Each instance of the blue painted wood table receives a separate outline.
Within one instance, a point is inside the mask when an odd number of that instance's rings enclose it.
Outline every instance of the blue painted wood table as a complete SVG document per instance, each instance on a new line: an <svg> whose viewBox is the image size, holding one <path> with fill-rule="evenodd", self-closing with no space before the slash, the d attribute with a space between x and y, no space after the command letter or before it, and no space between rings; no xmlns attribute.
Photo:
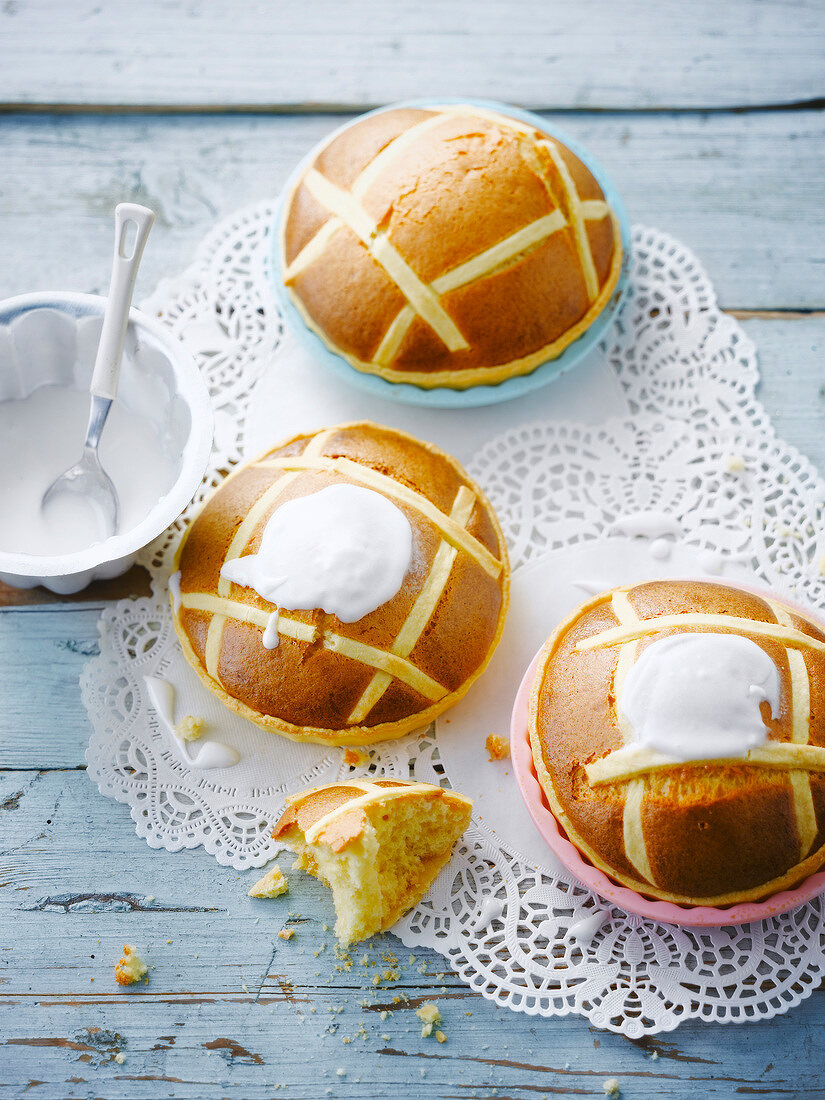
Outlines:
<svg viewBox="0 0 825 1100"><path fill-rule="evenodd" d="M277 191L297 157L349 112L416 94L489 96L548 111L610 167L634 219L672 232L702 257L725 309L740 318L760 349L763 400L778 431L824 469L825 231L825 14L818 0L692 3L447 0L435 3L316 0L310 5L173 0L95 5L85 0L5 0L0 9L0 297L45 286L100 292L107 272L111 207L122 197L146 202L160 212L137 297L186 265L197 242L222 214ZM168 1097L460 1097L603 1096L604 1079L618 1077L623 1097L747 1095L825 1097L825 989L771 1022L731 1027L691 1023L670 1034L635 1042L593 1030L581 1018L543 1019L508 1013L467 990L428 950L409 955L391 935L366 946L366 964L340 971L333 952L331 902L312 879L292 876L293 941L278 940L266 905L246 898L247 879L196 850L169 855L138 840L126 809L100 797L83 774L88 725L77 688L81 667L97 646L96 620L109 599L148 591L146 575L136 571L70 599L2 590L0 618L0 1096L141 1098ZM154 966L149 983L124 991L113 980L113 964L127 940L144 945ZM427 998L439 1001L449 1039L442 1046L422 1038L415 1010Z"/></svg>

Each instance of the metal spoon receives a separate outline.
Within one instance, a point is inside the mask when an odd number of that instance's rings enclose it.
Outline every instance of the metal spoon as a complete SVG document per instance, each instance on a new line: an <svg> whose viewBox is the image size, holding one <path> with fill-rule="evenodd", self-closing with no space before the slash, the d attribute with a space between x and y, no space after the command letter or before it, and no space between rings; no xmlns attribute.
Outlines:
<svg viewBox="0 0 825 1100"><path fill-rule="evenodd" d="M124 343L134 285L147 238L155 219L154 212L143 206L131 203L121 203L115 209L115 244L111 277L99 343L90 388L91 397L89 419L82 454L78 462L58 477L46 491L42 499L41 508L45 508L58 494L69 492L84 494L95 507L106 538L118 532L119 504L117 492L111 480L101 466L98 454L100 436L117 391ZM131 225L135 227L134 239L129 241Z"/></svg>

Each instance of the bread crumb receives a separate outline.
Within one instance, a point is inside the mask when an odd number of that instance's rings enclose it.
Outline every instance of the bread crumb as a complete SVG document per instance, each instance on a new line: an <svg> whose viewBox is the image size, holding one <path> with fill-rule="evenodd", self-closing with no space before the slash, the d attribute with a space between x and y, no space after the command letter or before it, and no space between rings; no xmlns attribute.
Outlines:
<svg viewBox="0 0 825 1100"><path fill-rule="evenodd" d="M736 454L729 454L725 456L724 463L725 470L729 473L738 473L743 472L746 468L746 464L742 455Z"/></svg>
<svg viewBox="0 0 825 1100"><path fill-rule="evenodd" d="M433 1032L434 1025L441 1022L441 1015L437 1005L431 1002L425 1002L420 1008L416 1010L416 1015L422 1022L422 1037L429 1037Z"/></svg>
<svg viewBox="0 0 825 1100"><path fill-rule="evenodd" d="M620 1095L620 1086L617 1078L613 1077L605 1080L602 1085L603 1090L606 1096L610 1096L611 1100L616 1100Z"/></svg>
<svg viewBox="0 0 825 1100"><path fill-rule="evenodd" d="M286 941L291 940L295 934L294 929L290 928L282 928L278 933L279 938Z"/></svg>
<svg viewBox="0 0 825 1100"><path fill-rule="evenodd" d="M134 984L146 975L148 970L147 966L139 956L133 946L126 944L123 948L123 955L118 962L115 968L115 977L117 982L122 985Z"/></svg>
<svg viewBox="0 0 825 1100"><path fill-rule="evenodd" d="M338 1068L336 1071L337 1076L341 1077L345 1077L346 1075L346 1070L343 1068Z"/></svg>
<svg viewBox="0 0 825 1100"><path fill-rule="evenodd" d="M650 1054L651 1060L657 1060L659 1059L659 1055L658 1051L655 1050Z"/></svg>
<svg viewBox="0 0 825 1100"><path fill-rule="evenodd" d="M491 733L487 738L485 744L491 762L497 761L509 757L510 753L509 744L506 739L497 734Z"/></svg>
<svg viewBox="0 0 825 1100"><path fill-rule="evenodd" d="M181 739L186 742L198 740L202 735L203 729L206 723L204 718L191 715L186 715L175 725L174 730L175 734Z"/></svg>
<svg viewBox="0 0 825 1100"><path fill-rule="evenodd" d="M446 1036L444 1032L438 1029L435 1033L435 1037L439 1043L444 1043L446 1040Z"/></svg>
<svg viewBox="0 0 825 1100"><path fill-rule="evenodd" d="M347 748L344 753L344 763L350 767L365 766L370 762L370 754L362 750Z"/></svg>
<svg viewBox="0 0 825 1100"><path fill-rule="evenodd" d="M125 1061L125 1056L123 1052L119 1052L115 1054L114 1059L115 1062L120 1065L123 1065Z"/></svg>
<svg viewBox="0 0 825 1100"><path fill-rule="evenodd" d="M259 898L273 898L288 893L288 884L278 865L276 863L260 880L256 882L248 892L248 897Z"/></svg>

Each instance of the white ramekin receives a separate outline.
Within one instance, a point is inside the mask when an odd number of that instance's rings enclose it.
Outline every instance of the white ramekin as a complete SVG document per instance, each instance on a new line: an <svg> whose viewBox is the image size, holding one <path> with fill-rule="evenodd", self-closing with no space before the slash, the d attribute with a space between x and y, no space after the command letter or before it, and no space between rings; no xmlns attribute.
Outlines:
<svg viewBox="0 0 825 1100"><path fill-rule="evenodd" d="M211 449L213 433L212 407L206 383L184 345L155 321L133 307L127 332L118 401L155 422L164 440L181 458L177 479L137 526L81 551L52 556L4 552L0 543L0 580L14 587L27 588L42 585L61 595L77 592L94 580L116 577L132 566L138 553L174 522L194 496L203 478ZM0 301L0 401L24 398L42 385L59 383L83 389L88 387L104 308L103 297L65 292L38 292Z"/></svg>

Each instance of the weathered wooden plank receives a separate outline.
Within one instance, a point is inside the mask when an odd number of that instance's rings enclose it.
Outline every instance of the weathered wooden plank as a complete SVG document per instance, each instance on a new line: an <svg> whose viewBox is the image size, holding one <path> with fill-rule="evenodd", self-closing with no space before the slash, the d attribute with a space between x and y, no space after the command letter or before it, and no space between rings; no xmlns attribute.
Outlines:
<svg viewBox="0 0 825 1100"><path fill-rule="evenodd" d="M255 872L243 875L219 866L203 852L155 853L136 837L126 809L95 796L81 772L0 774L0 905L5 933L0 949L0 1077L7 1094L73 1097L271 1097L282 1092L289 1097L364 1097L404 1094L426 1097L566 1095L603 1096L602 1080L617 1075L625 1097L773 1095L821 1097L821 1046L812 1040L825 1024L825 990L770 1024L728 1028L698 1023L637 1043L593 1030L579 1017L546 1021L499 1009L461 985L436 954L422 950L410 953L389 935L351 952L351 970L334 954L328 893L307 875L290 873L290 896L267 902L245 897ZM115 984L111 970L124 942L135 943L154 967L148 984L125 990ZM439 1002L448 1039L444 1046L422 1038L414 1012L424 998ZM285 943L276 936L285 922L295 929L295 939ZM373 984L374 977L398 969L399 974Z"/></svg>
<svg viewBox="0 0 825 1100"><path fill-rule="evenodd" d="M0 607L54 604L102 603L128 597L144 596L150 593L149 575L143 567L135 566L120 577L109 580L95 582L86 589L71 596L58 595L41 586L30 589L17 589L0 582Z"/></svg>
<svg viewBox="0 0 825 1100"><path fill-rule="evenodd" d="M506 5L494 0L448 0L383 4L322 0L306 5L250 0L230 6L220 0L148 0L138 5L123 3L92 4L83 0L10 0L0 8L3 63L0 67L0 100L8 103L237 106L329 104L371 105L422 94L486 96L551 108L635 108L731 106L799 101L824 93L825 30L817 0L738 0L724 4L702 0L693 3L591 0L584 6L560 0L520 0Z"/></svg>
<svg viewBox="0 0 825 1100"><path fill-rule="evenodd" d="M102 604L61 604L56 606L30 607L25 610L5 610L0 616L0 666L2 670L2 706L0 710L0 767L82 767L90 729L80 698L79 677L83 666L92 654L99 652L97 624Z"/></svg>
<svg viewBox="0 0 825 1100"><path fill-rule="evenodd" d="M0 297L44 287L99 291L105 288L109 263L111 208L122 198L137 199L157 209L159 219L144 257L137 296L148 293L162 277L181 272L206 232L221 218L245 204L276 193L299 158L340 120L332 117L34 117L15 115L0 118L0 140L3 150L3 185L0 191L0 234L5 254L15 259L0 270ZM583 115L568 119L548 116L586 144L612 173L633 219L671 232L695 251L710 272L724 308L825 309L821 246L825 230L821 150L825 137L825 114L794 111L741 116L711 115Z"/></svg>

